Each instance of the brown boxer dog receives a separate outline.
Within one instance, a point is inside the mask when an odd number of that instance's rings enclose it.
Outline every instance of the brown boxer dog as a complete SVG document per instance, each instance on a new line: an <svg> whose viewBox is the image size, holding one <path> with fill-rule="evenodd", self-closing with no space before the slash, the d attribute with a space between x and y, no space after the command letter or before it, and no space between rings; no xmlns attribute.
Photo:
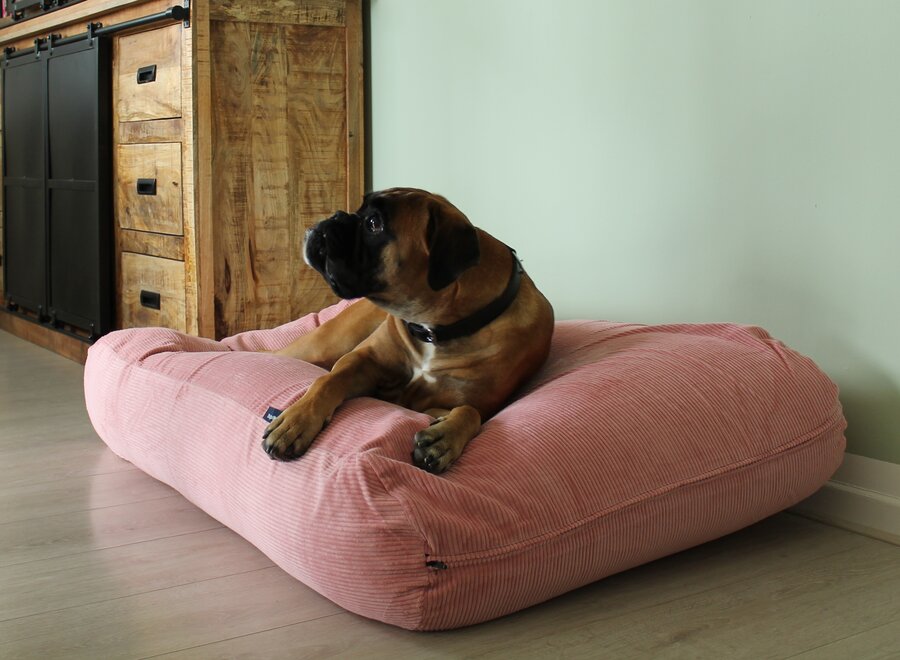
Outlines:
<svg viewBox="0 0 900 660"><path fill-rule="evenodd" d="M418 189L396 188L367 195L360 209L351 214L340 211L306 231L304 250L306 262L321 274L340 298L366 298L276 353L316 364L331 371L316 380L305 394L268 425L263 435L263 447L272 459L291 460L302 455L342 402L351 397L373 396L435 417L431 425L414 435L413 463L429 472L442 473L460 456L468 442L479 432L482 422L497 412L516 389L540 367L548 354L554 322L552 307L523 270L513 250L469 222L465 215L444 198Z"/></svg>

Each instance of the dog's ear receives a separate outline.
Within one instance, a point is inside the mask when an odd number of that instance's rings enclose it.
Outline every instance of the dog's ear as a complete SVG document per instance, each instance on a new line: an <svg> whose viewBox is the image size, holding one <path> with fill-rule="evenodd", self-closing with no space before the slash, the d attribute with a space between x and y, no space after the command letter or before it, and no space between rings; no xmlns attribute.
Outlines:
<svg viewBox="0 0 900 660"><path fill-rule="evenodd" d="M447 208L438 204L430 204L426 238L429 250L428 284L435 291L445 288L459 277L462 272L478 263L480 256L478 237L475 228L463 214L454 207Z"/></svg>

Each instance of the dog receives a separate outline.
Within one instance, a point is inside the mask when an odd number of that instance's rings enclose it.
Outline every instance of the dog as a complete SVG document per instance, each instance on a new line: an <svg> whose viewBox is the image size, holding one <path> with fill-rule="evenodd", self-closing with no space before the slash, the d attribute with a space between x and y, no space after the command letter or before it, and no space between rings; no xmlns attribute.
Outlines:
<svg viewBox="0 0 900 660"><path fill-rule="evenodd" d="M271 458L286 461L301 457L341 403L352 397L371 396L432 416L435 420L413 437L412 463L434 474L445 472L460 456L469 441L480 431L482 422L498 412L516 390L542 365L548 355L554 324L553 308L523 269L514 250L471 223L465 215L445 198L419 189L397 188L367 194L356 213L338 212L307 230L304 241L305 262L320 273L336 295L345 299L362 298L334 318L275 353L303 360L331 370L314 381L306 393L265 428L262 446Z"/></svg>

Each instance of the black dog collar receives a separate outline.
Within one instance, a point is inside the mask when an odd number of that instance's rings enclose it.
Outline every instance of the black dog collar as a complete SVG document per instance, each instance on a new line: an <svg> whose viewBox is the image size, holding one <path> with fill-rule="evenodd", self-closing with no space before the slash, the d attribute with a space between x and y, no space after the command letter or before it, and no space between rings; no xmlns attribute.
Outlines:
<svg viewBox="0 0 900 660"><path fill-rule="evenodd" d="M524 270L514 250L510 247L513 263L512 272L506 288L502 294L487 305L470 316L449 325L441 325L430 327L420 324L403 321L410 335L414 338L426 343L442 342L460 338L471 335L486 326L502 314L513 302L518 292Z"/></svg>

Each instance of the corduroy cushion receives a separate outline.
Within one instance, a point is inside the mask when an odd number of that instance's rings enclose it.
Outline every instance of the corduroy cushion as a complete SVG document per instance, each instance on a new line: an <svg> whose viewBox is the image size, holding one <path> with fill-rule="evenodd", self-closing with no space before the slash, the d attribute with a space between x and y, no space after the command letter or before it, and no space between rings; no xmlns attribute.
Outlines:
<svg viewBox="0 0 900 660"><path fill-rule="evenodd" d="M117 454L184 494L189 500L249 540L287 572L348 610L409 629L446 629L488 620L545 600L608 575L737 530L800 501L821 486L842 460L845 424L834 384L808 359L785 347L759 328L725 324L650 326L592 321L557 323L550 359L515 400L489 421L449 472L437 477L410 465L412 435L430 421L426 416L365 397L345 403L305 456L293 463L272 462L259 446L267 407L286 408L323 372L308 363L251 351L278 348L336 314L346 302L276 329L246 333L218 342L163 329L124 330L107 335L90 349L84 377L87 408L98 433Z"/></svg>

